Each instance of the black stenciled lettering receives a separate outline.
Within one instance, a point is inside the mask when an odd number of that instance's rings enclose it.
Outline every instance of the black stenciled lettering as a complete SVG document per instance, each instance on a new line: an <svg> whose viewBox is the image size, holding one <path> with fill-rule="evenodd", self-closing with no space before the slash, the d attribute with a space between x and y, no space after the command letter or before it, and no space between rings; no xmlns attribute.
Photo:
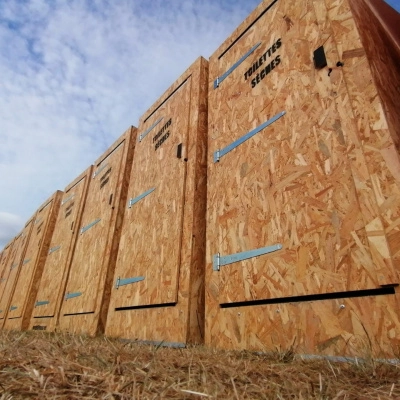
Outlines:
<svg viewBox="0 0 400 400"><path fill-rule="evenodd" d="M106 178L106 179L102 181L100 185L100 189L102 189L109 181L109 177Z"/></svg>
<svg viewBox="0 0 400 400"><path fill-rule="evenodd" d="M102 180L106 179L107 175L110 174L112 169L111 170L111 166L103 175L100 179L100 181L104 181Z"/></svg>
<svg viewBox="0 0 400 400"><path fill-rule="evenodd" d="M70 204L66 209L66 213L67 212L72 209L75 203L73 202L71 203Z"/></svg>
<svg viewBox="0 0 400 400"><path fill-rule="evenodd" d="M157 142L155 146L155 150L156 150L167 140L170 135L170 134L169 130L165 135L161 137L159 141Z"/></svg>
<svg viewBox="0 0 400 400"><path fill-rule="evenodd" d="M264 63L265 61L266 63L267 55L265 52L262 57Z"/></svg>
<svg viewBox="0 0 400 400"><path fill-rule="evenodd" d="M165 131L172 123L172 118L170 118L165 124L158 132L153 138L153 143L155 143L161 136Z"/></svg>
<svg viewBox="0 0 400 400"><path fill-rule="evenodd" d="M271 56L281 47L282 43L281 37L275 41L272 46L267 49L259 59L254 62L252 66L246 71L244 75L244 79L246 80L262 66L266 62L267 58ZM258 72L257 76L250 82L253 89L261 80L265 78L266 75L278 65L281 63L280 56L278 56L273 60L259 73Z"/></svg>
<svg viewBox="0 0 400 400"><path fill-rule="evenodd" d="M269 74L271 71L271 63L269 64L265 67L265 75Z"/></svg>
<svg viewBox="0 0 400 400"><path fill-rule="evenodd" d="M39 234L41 230L43 223L42 221L39 226L37 228L37 234Z"/></svg>
<svg viewBox="0 0 400 400"><path fill-rule="evenodd" d="M277 55L266 67L262 69L260 73L258 73L256 77L251 81L251 87L253 88L262 80L274 69L281 63L281 60L280 55Z"/></svg>

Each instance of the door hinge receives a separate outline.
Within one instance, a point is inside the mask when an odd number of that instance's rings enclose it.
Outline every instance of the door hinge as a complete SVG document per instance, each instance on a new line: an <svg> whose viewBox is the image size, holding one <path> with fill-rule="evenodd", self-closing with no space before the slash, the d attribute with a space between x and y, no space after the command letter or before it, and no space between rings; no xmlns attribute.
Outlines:
<svg viewBox="0 0 400 400"><path fill-rule="evenodd" d="M102 220L100 219L96 219L96 220L92 222L86 226L81 228L80 233L82 234L89 229Z"/></svg>
<svg viewBox="0 0 400 400"><path fill-rule="evenodd" d="M269 246L257 249L251 250L230 255L222 256L218 253L213 256L213 271L220 271L220 267L226 265L245 260L251 258L270 253L280 250L283 248L282 244L277 244L275 245Z"/></svg>
<svg viewBox="0 0 400 400"><path fill-rule="evenodd" d="M129 200L129 204L128 208L130 208L135 204L148 195L153 192L156 188L152 188L143 193L135 198L133 198Z"/></svg>
<svg viewBox="0 0 400 400"><path fill-rule="evenodd" d="M281 112L265 122L246 134L229 145L222 149L220 149L214 152L214 163L219 162L221 158L229 152L243 143L252 137L263 129L270 125L283 116L287 112L283 111Z"/></svg>
<svg viewBox="0 0 400 400"><path fill-rule="evenodd" d="M65 199L63 201L62 199L61 205L63 205L72 199L75 195L76 194L73 194L71 195Z"/></svg>
<svg viewBox="0 0 400 400"><path fill-rule="evenodd" d="M93 178L94 178L102 171L108 166L108 163L106 163L99 168L93 173Z"/></svg>
<svg viewBox="0 0 400 400"><path fill-rule="evenodd" d="M75 292L73 293L67 293L65 296L65 300L66 300L77 297L81 296L83 294L80 292Z"/></svg>
<svg viewBox="0 0 400 400"><path fill-rule="evenodd" d="M123 286L134 283L142 281L146 278L142 276L137 276L139 277L136 277L121 279L119 276L116 281L115 288L117 289L121 286Z"/></svg>
<svg viewBox="0 0 400 400"><path fill-rule="evenodd" d="M35 303L35 307L46 305L50 303L50 302L46 300L47 301L38 301Z"/></svg>
<svg viewBox="0 0 400 400"><path fill-rule="evenodd" d="M245 54L234 64L222 75L221 76L216 78L214 82L214 89L218 88L221 82L235 70L244 60L258 48L261 44L261 41L254 46Z"/></svg>
<svg viewBox="0 0 400 400"><path fill-rule="evenodd" d="M162 121L164 117L159 118L154 124L149 127L146 131L139 135L138 141L141 142L146 135L153 129Z"/></svg>
<svg viewBox="0 0 400 400"><path fill-rule="evenodd" d="M60 249L61 248L60 244L59 246L54 247L50 249L48 254L50 254Z"/></svg>

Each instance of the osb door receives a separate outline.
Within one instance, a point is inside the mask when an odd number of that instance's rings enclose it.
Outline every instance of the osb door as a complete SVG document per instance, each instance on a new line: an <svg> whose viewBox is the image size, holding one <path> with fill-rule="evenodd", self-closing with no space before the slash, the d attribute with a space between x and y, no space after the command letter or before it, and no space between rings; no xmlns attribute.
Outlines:
<svg viewBox="0 0 400 400"><path fill-rule="evenodd" d="M16 238L5 270L4 279L0 284L0 294L1 298L0 303L0 319L4 319L7 314L7 308L14 290L15 284L21 268L27 263L26 258L22 259L24 255L31 230L34 220L30 220L20 235Z"/></svg>
<svg viewBox="0 0 400 400"><path fill-rule="evenodd" d="M4 305L3 300L3 296L5 292L8 278L10 271L10 263L14 258L16 250L16 246L19 242L17 238L16 240L4 249L0 265L0 319L4 318L6 305Z"/></svg>
<svg viewBox="0 0 400 400"><path fill-rule="evenodd" d="M336 48L332 38L322 33L317 25L313 1L277 1L226 51L210 59L209 116L208 220L207 225L208 270L211 277L209 288L221 304L226 304L303 295L346 291L379 287L379 281L369 249L363 219L347 154L351 145L342 126L336 106L337 92L344 84L337 62ZM323 44L329 62L335 61L335 71L314 69L313 51ZM224 75L234 65L232 72Z"/></svg>
<svg viewBox="0 0 400 400"><path fill-rule="evenodd" d="M77 241L71 266L61 313L64 315L94 312L102 274L104 262L110 255L110 243L112 238L109 237L110 225L116 202L117 185L120 180L121 169L126 141L123 141L113 152L94 168L94 172L90 179L88 192L81 221L80 231Z"/></svg>
<svg viewBox="0 0 400 400"><path fill-rule="evenodd" d="M77 224L79 223L78 214L84 194L86 176L64 194L51 241L48 254L44 268L33 312L33 317L54 316L57 310L55 309L60 294L61 286L67 272L67 260L75 235L75 231L81 229Z"/></svg>
<svg viewBox="0 0 400 400"><path fill-rule="evenodd" d="M111 302L111 308L139 306L173 303L177 302L177 288L180 263L183 216L183 202L186 174L186 151L188 143L188 134L191 82L190 78L146 120L139 132L139 140L136 145L130 184L128 195L129 200L125 214L118 256Z"/></svg>
<svg viewBox="0 0 400 400"><path fill-rule="evenodd" d="M14 242L13 242L7 246L3 251L1 255L0 262L0 285L2 285L5 280L6 271L8 264L8 260L13 248ZM4 290L0 289L0 298L3 291ZM5 286L1 287L4 288L4 287Z"/></svg>
<svg viewBox="0 0 400 400"><path fill-rule="evenodd" d="M16 318L21 317L31 284L43 238L48 224L48 220L55 200L51 200L48 204L43 207L37 214L33 222L32 230L29 239L23 261L20 267L20 271L11 302L8 318Z"/></svg>

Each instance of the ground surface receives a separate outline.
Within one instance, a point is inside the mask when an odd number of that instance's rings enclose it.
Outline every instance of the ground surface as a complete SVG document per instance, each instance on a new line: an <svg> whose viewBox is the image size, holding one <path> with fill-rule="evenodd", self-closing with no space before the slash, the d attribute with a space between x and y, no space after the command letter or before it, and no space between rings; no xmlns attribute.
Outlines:
<svg viewBox="0 0 400 400"><path fill-rule="evenodd" d="M103 338L91 338L61 334L48 334L41 332L0 332L0 400L33 398L39 399L252 399L400 399L400 366L369 360L352 363L336 362L325 360L302 360L289 351L263 355L246 352L231 352L211 350L203 347L194 347L186 349L174 349L141 345Z"/></svg>

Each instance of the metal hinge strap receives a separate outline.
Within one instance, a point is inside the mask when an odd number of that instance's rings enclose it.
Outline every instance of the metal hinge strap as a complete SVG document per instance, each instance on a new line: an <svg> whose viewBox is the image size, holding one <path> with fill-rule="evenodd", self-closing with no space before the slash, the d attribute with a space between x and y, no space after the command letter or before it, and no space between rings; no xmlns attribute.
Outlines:
<svg viewBox="0 0 400 400"><path fill-rule="evenodd" d="M46 305L50 303L50 302L46 300L47 301L38 301L35 303L35 307Z"/></svg>
<svg viewBox="0 0 400 400"><path fill-rule="evenodd" d="M49 250L49 254L50 254L60 249L61 248L60 244L59 246L54 247Z"/></svg>
<svg viewBox="0 0 400 400"><path fill-rule="evenodd" d="M245 54L234 64L222 75L215 80L214 83L214 89L218 88L221 82L235 70L243 61L261 45L261 41L254 46Z"/></svg>
<svg viewBox="0 0 400 400"><path fill-rule="evenodd" d="M13 311L17 309L19 307L15 306L11 306L10 309L10 311Z"/></svg>
<svg viewBox="0 0 400 400"><path fill-rule="evenodd" d="M17 267L19 265L17 264L12 264L10 268L11 270Z"/></svg>
<svg viewBox="0 0 400 400"><path fill-rule="evenodd" d="M153 125L149 127L146 131L139 135L139 137L138 141L141 142L141 139L142 141L144 137L162 121L164 117L162 117L156 121Z"/></svg>
<svg viewBox="0 0 400 400"><path fill-rule="evenodd" d="M137 276L139 277L135 277L122 279L119 277L117 278L115 287L116 287L117 290L120 286L123 286L134 283L142 281L146 278L142 276Z"/></svg>
<svg viewBox="0 0 400 400"><path fill-rule="evenodd" d="M24 265L30 262L31 259L26 259L23 261L23 265Z"/></svg>
<svg viewBox="0 0 400 400"><path fill-rule="evenodd" d="M82 234L89 229L102 220L100 219L96 219L96 220L92 222L86 226L81 228L80 233Z"/></svg>
<svg viewBox="0 0 400 400"><path fill-rule="evenodd" d="M67 293L65 296L65 300L66 300L77 297L81 296L83 294L80 292L75 292L73 293Z"/></svg>
<svg viewBox="0 0 400 400"><path fill-rule="evenodd" d="M72 199L75 195L76 194L73 194L71 195L65 199L63 201L62 199L61 205L63 205Z"/></svg>
<svg viewBox="0 0 400 400"><path fill-rule="evenodd" d="M220 149L214 152L214 163L220 161L220 158L227 154L229 152L243 143L265 128L270 125L283 116L287 112L283 111L281 112L265 122L246 134L223 149Z"/></svg>
<svg viewBox="0 0 400 400"><path fill-rule="evenodd" d="M103 165L93 173L93 178L94 178L103 170L108 166L108 163L106 163Z"/></svg>
<svg viewBox="0 0 400 400"><path fill-rule="evenodd" d="M152 188L143 193L135 198L133 198L129 200L129 204L128 208L130 208L135 204L148 195L153 192L156 188Z"/></svg>
<svg viewBox="0 0 400 400"><path fill-rule="evenodd" d="M213 271L219 271L221 266L226 265L245 260L251 258L270 253L280 250L283 248L282 244L278 244L274 245L256 249L247 251L221 257L219 253L213 256Z"/></svg>

